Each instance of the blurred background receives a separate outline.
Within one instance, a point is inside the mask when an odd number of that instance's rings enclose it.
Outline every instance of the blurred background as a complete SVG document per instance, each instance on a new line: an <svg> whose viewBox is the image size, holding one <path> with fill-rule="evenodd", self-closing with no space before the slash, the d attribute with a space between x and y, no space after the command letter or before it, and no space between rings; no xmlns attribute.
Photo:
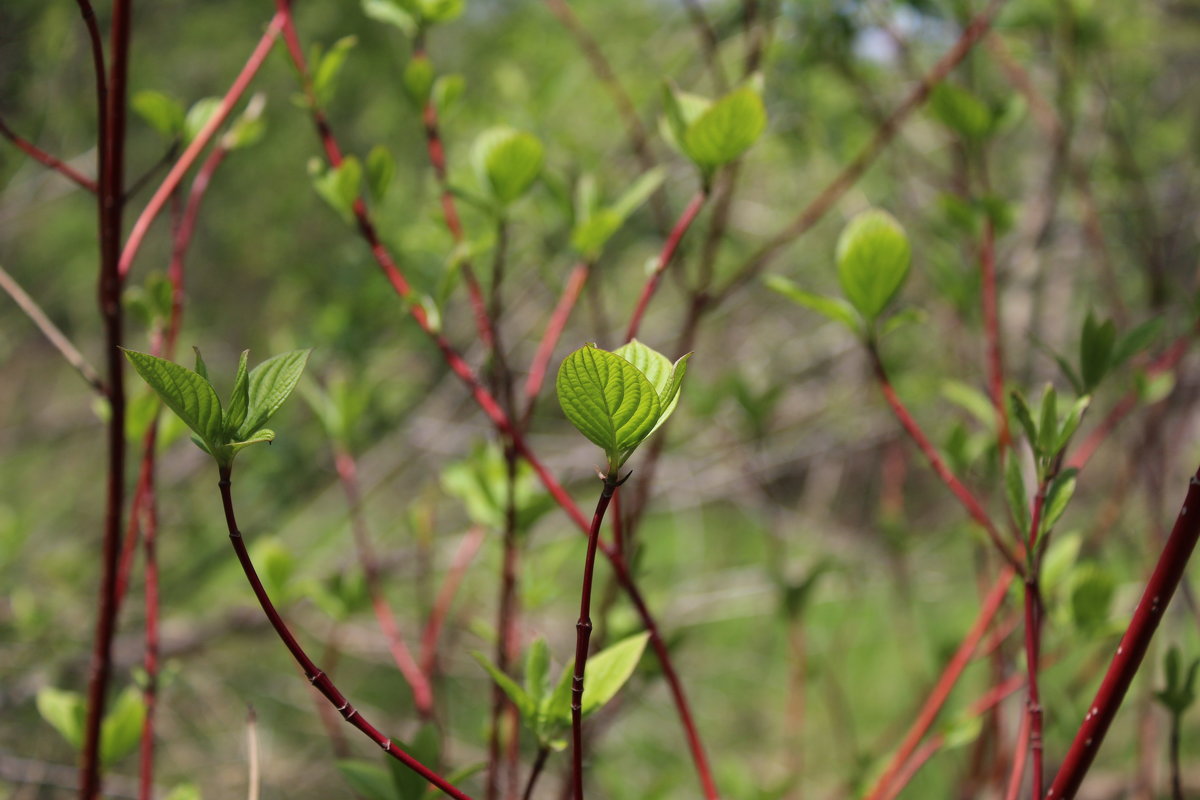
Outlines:
<svg viewBox="0 0 1200 800"><path fill-rule="evenodd" d="M616 347L668 226L700 187L697 170L659 135L664 82L712 98L745 80L761 83L769 125L736 169L724 171L648 312L639 338L670 356L696 351L657 466L645 472L637 454L624 496L646 498L636 530L636 577L668 640L725 798L856 797L868 788L975 615L999 561L888 412L862 346L849 331L767 289L759 274L782 275L808 290L836 294L835 239L848 218L871 205L890 211L912 238L913 269L895 307L915 317L879 345L897 391L955 470L1008 528L994 417L987 397L979 254L985 226L994 226L1005 378L1034 401L1047 381L1074 399L1055 353L1076 364L1085 315L1112 320L1119 333L1160 319L1148 347L1101 383L1080 433L1085 436L1127 395L1135 406L1090 462L1056 531L1047 570L1043 687L1049 772L1066 749L1156 558L1197 460L1195 357L1157 373L1146 366L1190 333L1196 315L1200 6L1192 1L1008 0L986 36L817 222L754 272L746 264L862 151L984 4L965 0L578 1L566 26L560 2L470 0L460 17L429 29L423 44L441 84L440 128L468 239L458 248L444 225L418 110L404 95L413 39L348 1L296 3L296 24L307 47L353 38L324 108L341 145L362 159L381 144L395 160L393 187L371 207L381 237L470 364L489 370L454 256L469 253L486 286L497 245L495 224L470 199L480 192L471 147L481 131L503 124L537 135L546 150L540 182L509 211L501 328L512 372L521 382L577 256L570 244L581 184L610 203L652 165L665 169L663 184L603 248L550 365L586 341ZM265 99L262 140L230 153L210 184L188 257L180 362L199 346L223 395L243 348L254 362L285 349L313 347L306 385L273 422L277 442L241 457L234 491L247 541L301 640L369 717L402 739L418 731L412 700L367 603L329 432L357 462L363 517L400 630L413 647L463 541L484 536L455 596L441 641L435 690L447 771L484 761L492 685L469 651L493 651L502 557L494 432L381 275L361 237L314 190L312 161L322 155L289 60L278 45L251 87ZM103 408L8 296L0 310L0 787L15 799L71 795L76 751L37 711L45 687L84 692L96 602L105 461ZM256 710L264 798L355 797L336 759L379 760L375 749L348 732L332 742L309 689L263 620L228 548L211 462L164 418L158 482L162 674L156 785L223 799L247 791L246 707ZM3 141L0 150L0 263L93 362L101 363L95 199ZM7 0L0 9L0 118L16 133L94 177L96 115L87 38L74 3ZM272 15L268 2L135 3L130 92L160 91L186 107L226 91ZM935 728L946 741L911 781L903 797L998 797L1024 701L1020 690L983 718L968 711L980 694L1023 669L1017 590L995 623L994 655L971 665ZM701 792L658 663L648 654L623 693L590 724L589 781L595 798L697 798ZM1169 641L1189 660L1200 655L1196 605L1189 587L1173 606L1081 797L1167 797L1169 715L1154 699ZM555 676L571 654L585 541L559 508L535 501L520 536L519 641L546 638ZM532 416L529 441L585 510L594 502L599 452L566 424L548 385ZM153 227L126 288L129 347L147 350L172 244L166 216ZM179 147L131 112L127 166L131 224ZM117 637L114 692L137 684L144 624L139 556ZM597 568L597 640L610 643L639 629L639 619L602 561ZM644 136L639 153L588 48L606 58ZM108 797L135 796L136 751L111 764ZM1200 723L1183 717L1185 784L1197 789ZM536 797L559 797L569 758L552 755ZM708 300L692 337L683 337L701 294ZM525 735L521 776L535 754ZM130 484L141 432L132 431Z"/></svg>

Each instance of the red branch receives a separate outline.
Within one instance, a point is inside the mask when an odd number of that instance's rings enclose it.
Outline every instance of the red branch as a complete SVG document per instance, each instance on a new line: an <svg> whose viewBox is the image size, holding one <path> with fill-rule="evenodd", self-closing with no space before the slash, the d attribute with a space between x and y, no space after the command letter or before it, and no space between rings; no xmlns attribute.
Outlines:
<svg viewBox="0 0 1200 800"><path fill-rule="evenodd" d="M97 91L104 101L101 112L98 217L100 248L98 303L103 323L108 396L106 503L101 550L101 576L94 639L89 671L87 706L79 781L81 800L92 800L100 796L102 765L100 761L101 730L112 667L112 643L116 628L116 583L125 495L126 443L125 439L126 407L124 384L123 329L124 325L118 264L123 211L126 104L132 6L131 0L116 0L113 5L110 36L111 70L107 76L97 75ZM98 33L89 22L94 47L98 46ZM90 7L82 4L86 21ZM99 56L95 56L94 64L103 64Z"/></svg>
<svg viewBox="0 0 1200 800"><path fill-rule="evenodd" d="M580 261L571 271L531 363L524 390L525 400L525 407L520 426L522 430L526 430L544 380L547 369L557 343L590 273L590 263Z"/></svg>
<svg viewBox="0 0 1200 800"><path fill-rule="evenodd" d="M892 800L911 780L925 763L945 744L945 734L940 732L930 738L912 757L904 766L903 771L898 775L894 786L884 795L883 800ZM997 706L999 703L1019 689L1023 682L1021 676L1015 676L995 686L975 701L968 709L968 717L977 717Z"/></svg>
<svg viewBox="0 0 1200 800"><path fill-rule="evenodd" d="M627 330L625 340L629 341L635 338L648 305L673 257L683 237L703 207L708 196L706 191L702 190L694 195L670 232L661 251L654 271L646 283L638 300Z"/></svg>
<svg viewBox="0 0 1200 800"><path fill-rule="evenodd" d="M434 711L433 691L427 674L422 671L401 635L395 618L385 598L379 579L379 566L370 543L362 510L357 468L354 458L343 448L336 445L334 455L335 467L350 510L353 535L360 564L363 570L374 613L398 669L411 690L415 709L423 719L432 719Z"/></svg>
<svg viewBox="0 0 1200 800"><path fill-rule="evenodd" d="M217 110L180 156L137 219L121 253L119 271L122 278L127 274L151 224L165 206L171 195L182 181L203 150L228 117L267 57L283 25L284 15L278 11L271 20L251 55L223 98Z"/></svg>
<svg viewBox="0 0 1200 800"><path fill-rule="evenodd" d="M618 476L614 473L604 478L604 483L589 530L581 593L580 615L576 624L577 634L573 676L571 690L572 734L572 772L575 800L583 800L583 753L582 730L582 701L584 693L584 680L589 641L592 628L590 612L595 557L604 515L618 484Z"/></svg>
<svg viewBox="0 0 1200 800"><path fill-rule="evenodd" d="M1190 478L1188 490L1179 514L1132 618L1097 693L1044 800L1074 797L1094 759L1134 677L1139 668L1164 612L1180 582L1200 534L1200 470Z"/></svg>
<svg viewBox="0 0 1200 800"><path fill-rule="evenodd" d="M15 146L40 163L72 181L82 188L94 194L98 192L98 187L95 181L83 175L59 159L40 149L11 130L4 121L0 118L0 134L11 141Z"/></svg>
<svg viewBox="0 0 1200 800"><path fill-rule="evenodd" d="M433 168L440 189L440 199L446 226L456 246L464 242L465 234L453 195L448 182L444 145L441 137L436 108L431 98L427 99L422 110L422 120L429 160ZM468 293L476 322L476 326L483 344L490 350L495 346L494 320L489 316L481 287L469 261L465 259L459 265L467 285ZM412 55L414 59L426 57L424 53L419 50Z"/></svg>
<svg viewBox="0 0 1200 800"><path fill-rule="evenodd" d="M530 448L491 393L484 387L475 373L445 337L433 327L423 307L412 301L412 289L380 240L361 197L355 201L352 209L359 229L379 267L398 295L408 301L409 314L438 348L446 364L463 382L480 408L501 435L508 438L516 452L529 463L550 495L585 534L589 528L588 521L570 496ZM664 673L686 735L696 770L707 800L718 798L708 762L678 676L671 664L668 648L626 565L616 552L601 541L599 548L609 561L619 582L637 608ZM305 86L309 84L308 71L303 52L286 0L277 0L277 8L285 17L281 35ZM328 123L320 109L312 106L312 117L322 146L331 165L335 166L341 162L341 152Z"/></svg>
<svg viewBox="0 0 1200 800"><path fill-rule="evenodd" d="M463 539L456 552L435 600L422 634L419 655L419 663L423 672L428 676L433 676L436 670L437 654L437 645L445 619L468 567L480 548L486 535L486 529L480 525L471 529Z"/></svg>
<svg viewBox="0 0 1200 800"><path fill-rule="evenodd" d="M340 691L326 673L319 669L296 639L272 603L253 565L236 521L231 494L231 470L227 467L221 467L219 484L230 540L249 583L265 614L281 640L303 671L310 683L322 694L347 722L362 732L387 753L449 796L458 800L472 800L469 796L396 745L369 722Z"/></svg>
<svg viewBox="0 0 1200 800"><path fill-rule="evenodd" d="M901 770L932 725L954 686L971 659L979 643L1005 599L1009 587L1016 573L1012 568L1005 568L997 578L985 597L981 608L974 622L928 696L900 745L870 792L865 795L865 800L879 800L892 795L904 782L900 782Z"/></svg>
<svg viewBox="0 0 1200 800"><path fill-rule="evenodd" d="M894 390L875 345L871 343L867 346L879 386L895 416L925 457L936 474L962 504L972 519L983 528L998 551L1019 575L1024 573L1023 566L1020 560L1010 549L979 502L960 480L950 471L935 448L903 404Z"/></svg>

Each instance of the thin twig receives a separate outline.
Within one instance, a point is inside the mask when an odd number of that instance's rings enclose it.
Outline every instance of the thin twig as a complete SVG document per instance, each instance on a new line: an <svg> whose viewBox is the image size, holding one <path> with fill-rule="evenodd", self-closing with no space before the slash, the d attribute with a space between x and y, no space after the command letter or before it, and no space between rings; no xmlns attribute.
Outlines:
<svg viewBox="0 0 1200 800"><path fill-rule="evenodd" d="M303 671L306 678L334 707L349 724L358 729L390 755L455 800L472 800L469 796L396 745L369 722L340 691L326 673L319 669L296 639L278 612L263 586L250 557L236 521L231 490L231 468L221 466L219 485L230 540L248 581L262 609L281 640Z"/></svg>
<svg viewBox="0 0 1200 800"><path fill-rule="evenodd" d="M283 26L284 15L278 11L271 20L251 55L223 98L217 110L191 142L169 172L139 216L130 232L120 256L120 274L123 278L128 272L150 226L202 151L226 120L264 62Z"/></svg>
<svg viewBox="0 0 1200 800"><path fill-rule="evenodd" d="M11 141L17 148L24 152L36 161L53 170L82 188L94 194L99 191L96 182L80 173L66 163L37 147L12 131L2 118L0 118L0 134Z"/></svg>
<svg viewBox="0 0 1200 800"><path fill-rule="evenodd" d="M978 615L920 709L905 736L872 789L864 795L865 800L881 800L893 788L903 767L933 723L1001 606L1007 594L1008 589L1016 573L1010 568L1005 568L998 576L984 599Z"/></svg>
<svg viewBox="0 0 1200 800"><path fill-rule="evenodd" d="M247 723L248 771L248 781L247 800L258 800L260 793L260 765L256 715L252 705L248 708Z"/></svg>
<svg viewBox="0 0 1200 800"><path fill-rule="evenodd" d="M928 438L896 394L876 346L872 341L867 348L879 387L892 411L906 432L913 440L943 484L952 492L975 522L982 527L997 551L1018 574L1025 574L1022 562L1012 551L980 503L965 485L952 473Z"/></svg>
<svg viewBox="0 0 1200 800"><path fill-rule="evenodd" d="M94 390L101 397L107 397L107 390L103 380L95 369L45 313L37 303L16 281L6 270L0 267L0 286L29 318L48 341Z"/></svg>
<svg viewBox="0 0 1200 800"><path fill-rule="evenodd" d="M571 270L561 295L554 309L530 366L524 390L525 408L520 421L521 430L527 430L539 394L554 350L569 317L590 274L591 266L588 262L580 262Z"/></svg>
<svg viewBox="0 0 1200 800"><path fill-rule="evenodd" d="M486 535L486 529L481 526L475 526L463 538L447 572L426 623L421 639L419 662L424 673L432 679L436 670L437 656L437 645L444 622L457 591L470 564L479 550Z"/></svg>
<svg viewBox="0 0 1200 800"><path fill-rule="evenodd" d="M708 193L702 189L694 195L673 227L663 246L653 272L644 286L631 317L624 340L629 341L636 337L643 318L649 304L683 238L708 198Z"/></svg>

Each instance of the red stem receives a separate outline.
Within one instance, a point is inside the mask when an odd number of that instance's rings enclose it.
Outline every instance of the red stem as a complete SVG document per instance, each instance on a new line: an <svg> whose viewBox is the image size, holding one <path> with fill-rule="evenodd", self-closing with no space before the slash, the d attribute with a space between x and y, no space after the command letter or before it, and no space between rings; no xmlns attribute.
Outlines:
<svg viewBox="0 0 1200 800"><path fill-rule="evenodd" d="M432 719L434 712L433 691L427 675L421 670L399 631L397 623L380 585L378 564L371 546L362 509L356 462L350 453L340 446L335 446L334 455L335 466L351 515L353 536L359 562L363 571L375 616L399 671L410 688L415 709L423 719Z"/></svg>
<svg viewBox="0 0 1200 800"><path fill-rule="evenodd" d="M145 634L144 668L147 682L142 694L145 710L140 746L139 789L140 800L152 800L154 787L155 713L157 708L159 639L159 594L157 552L157 539L158 523L153 464L156 444L157 425L153 423L147 434L144 449L143 463L150 463L149 478L142 503L144 509L142 538L145 562L144 604L146 621Z"/></svg>
<svg viewBox="0 0 1200 800"><path fill-rule="evenodd" d="M1200 469L1192 478L1180 512L1132 618L1097 693L1045 798L1051 800L1074 797L1100 746L1143 659L1164 612L1181 580L1200 533Z"/></svg>
<svg viewBox="0 0 1200 800"><path fill-rule="evenodd" d="M988 218L984 223L980 255L983 315L987 348L988 384L997 420L997 445L1002 458L1011 442L1005 398L1002 348L998 317L998 300L996 279L994 226Z"/></svg>
<svg viewBox="0 0 1200 800"><path fill-rule="evenodd" d="M424 673L432 677L436 671L437 645L444 622L467 569L481 546L486 534L486 528L479 526L471 529L462 540L436 597L421 638L419 662Z"/></svg>
<svg viewBox="0 0 1200 800"><path fill-rule="evenodd" d="M683 237L703 207L708 197L707 190L701 190L694 195L670 232L661 251L656 268L647 281L637 302L625 336L626 341L632 340L637 334L648 305L673 257Z"/></svg>
<svg viewBox="0 0 1200 800"><path fill-rule="evenodd" d="M576 625L577 632L571 702L573 745L572 771L575 800L583 800L583 753L582 730L582 702L584 691L584 678L592 625L590 614L592 588L595 559L603 518L618 483L618 476L614 473L605 477L603 486L589 530L581 593L580 615Z"/></svg>
<svg viewBox="0 0 1200 800"><path fill-rule="evenodd" d="M338 689L329 676L317 667L296 639L274 606L260 580L251 560L236 521L231 492L231 468L221 466L219 485L230 540L243 570L260 605L278 636L301 668L309 682L327 699L348 723L362 732L386 752L450 797L460 800L471 800L470 797L400 748L371 724Z"/></svg>
<svg viewBox="0 0 1200 800"><path fill-rule="evenodd" d="M171 195L183 180L187 172L228 117L267 57L283 25L284 15L277 11L251 55L223 98L217 110L180 156L137 219L121 252L119 272L122 277L127 274L151 224L165 206Z"/></svg>
<svg viewBox="0 0 1200 800"><path fill-rule="evenodd" d="M1019 575L1024 573L1022 562L1009 548L979 502L960 480L947 467L939 454L897 395L886 372L875 343L871 341L868 345L868 350L879 386L888 404L902 426L923 454L933 470L964 507L972 519L983 528L998 551Z"/></svg>
<svg viewBox="0 0 1200 800"><path fill-rule="evenodd" d="M112 68L107 80L104 109L101 118L98 220L100 245L98 301L103 323L109 406L106 505L101 557L102 571L94 643L91 661L80 780L80 800L92 800L101 794L100 735L111 671L112 642L116 626L116 583L125 492L125 425L124 358L120 350L124 338L118 260L122 222L127 78L131 20L130 0L115 0L112 10L111 42Z"/></svg>
<svg viewBox="0 0 1200 800"><path fill-rule="evenodd" d="M423 307L416 303L408 302L410 315L438 348L448 367L462 380L481 409L501 435L508 438L516 452L529 463L550 495L585 534L589 528L587 520L567 492L529 447L490 392L483 386L474 372L444 336L433 327ZM709 765L692 718L682 686L671 664L668 648L662 638L655 620L641 597L631 574L615 552L601 541L599 548L612 564L616 577L637 608L663 670L680 718L706 800L718 800ZM375 231L364 203L360 197L352 207L358 226L384 276L402 299L412 301L412 290ZM307 68L286 0L277 0L277 6L285 16L282 34L290 56L307 86ZM312 114L319 138L331 164L336 166L341 160L340 150L323 114L314 107Z"/></svg>
<svg viewBox="0 0 1200 800"><path fill-rule="evenodd" d="M937 733L917 751L905 765L891 789L883 796L882 800L892 800L911 780L925 763L944 745L945 733ZM1004 682L995 686L972 704L968 710L968 717L978 716L992 709L1007 697L1019 689L1023 682L1021 676L1015 676Z"/></svg>
<svg viewBox="0 0 1200 800"><path fill-rule="evenodd" d="M1022 780L1029 749L1028 745L1030 733L1030 716L1027 714L1022 716L1020 721L1017 742L1014 752L1014 760L1007 790L1005 796L1005 800L1019 800Z"/></svg>
<svg viewBox="0 0 1200 800"><path fill-rule="evenodd" d="M62 175L82 188L95 194L99 191L96 182L80 173L64 162L37 147L11 130L4 121L0 118L0 134L11 141L16 147L38 162Z"/></svg>
<svg viewBox="0 0 1200 800"><path fill-rule="evenodd" d="M923 704L914 721L880 777L869 792L864 796L865 800L881 800L894 790L892 784L898 781L902 768L932 725L1002 604L1015 574L1011 567L1006 567L998 576L985 597L981 608L974 622Z"/></svg>
<svg viewBox="0 0 1200 800"><path fill-rule="evenodd" d="M1038 580L1040 565L1039 561L1034 554L1029 570L1025 576L1024 595L1025 617L1024 640L1027 674L1027 713L1029 720L1029 744L1032 755L1032 797L1040 797L1044 788L1044 749L1043 722L1044 714L1040 701L1038 678L1040 655L1042 611ZM1037 553L1038 538L1049 478L1040 481L1032 506L1031 518L1026 547L1029 554Z"/></svg>
<svg viewBox="0 0 1200 800"><path fill-rule="evenodd" d="M453 195L450 190L445 159L445 149L441 137L436 108L431 100L427 100L422 110L422 120L429 160L434 170L440 192L440 200L446 225L456 246L461 244L466 237ZM483 343L490 351L494 346L494 320L488 314L483 292L470 262L466 259L459 265L466 282L478 332ZM423 51L417 50L413 55L413 59L426 57Z"/></svg>
<svg viewBox="0 0 1200 800"><path fill-rule="evenodd" d="M526 431L556 345L571 313L590 275L591 265L585 261L575 265L569 275L561 295L554 309L531 363L524 390L525 400L525 409L521 419L521 429Z"/></svg>

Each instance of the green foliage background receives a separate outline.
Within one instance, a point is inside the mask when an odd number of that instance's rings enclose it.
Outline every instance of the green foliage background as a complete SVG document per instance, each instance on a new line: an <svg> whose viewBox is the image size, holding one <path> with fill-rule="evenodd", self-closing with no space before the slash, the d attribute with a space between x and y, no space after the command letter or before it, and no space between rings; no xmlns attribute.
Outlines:
<svg viewBox="0 0 1200 800"><path fill-rule="evenodd" d="M639 580L665 628L725 797L769 798L794 775L812 796L850 796L866 785L974 616L986 548L904 438L875 391L866 360L847 332L752 282L707 318L640 536ZM1197 255L1197 18L1194 3L1010 0L995 33L1068 131L1057 151L985 45L949 78L969 100L939 93L827 217L771 267L811 291L835 292L834 242L846 219L869 204L887 209L910 231L914 265L899 302L927 315L883 340L900 395L1002 519L1003 482L985 424L946 395L946 379L984 389L974 197L996 214L1007 376L1030 393L1048 379L1069 390L1046 349L1074 354L1086 310L1130 326L1161 317L1157 352L1194 323ZM231 375L238 355L314 347L310 369L323 384L346 383L357 400L345 428L364 480L371 533L387 567L388 596L412 642L470 517L438 476L490 434L484 419L378 273L361 241L312 189L305 165L319 150L284 53L278 47L252 87L267 96L265 140L231 156L214 178L189 259L183 349L199 344L216 376ZM92 632L103 487L103 427L87 389L9 301L0 305L0 756L69 764L74 753L36 713L34 695L45 685L83 689ZM258 711L266 797L347 797L305 684L259 617L227 546L211 464L182 437L163 451L160 483L163 640L170 668L159 711L161 785L194 782L211 798L245 791L244 707ZM461 19L431 32L426 47L439 74L462 74L466 93L441 119L453 183L476 190L469 149L477 133L500 123L537 134L547 149L542 183L512 210L504 327L518 371L528 364L569 268L570 196L581 175L595 173L605 198L615 198L640 174L607 93L544 3L473 1ZM776 21L762 69L769 129L740 165L740 189L714 270L724 280L849 162L979 6L962 0L886 2L753 2ZM1065 751L1197 461L1194 377L1186 367L1168 397L1136 412L1088 469L1059 529L1079 533L1079 569L1104 571L1115 592L1095 625L1072 601L1071 576L1051 588L1043 691L1050 758ZM413 733L411 700L365 607L335 623L316 588L355 572L347 514L319 419L295 401L274 420L278 441L243 458L235 491L252 551L274 546L289 618L313 652L336 651L338 682L390 732ZM439 295L453 244L442 223L417 113L404 97L401 78L411 47L398 32L366 19L354 2L298 3L297 23L307 43L357 36L327 111L344 148L362 158L379 143L397 158L394 188L375 210L381 234L421 293ZM102 360L95 302L96 218L93 200L5 144L0 150L0 260L94 363ZM0 113L14 131L92 174L95 114L86 38L73 3L7 0L0 12ZM667 174L664 193L673 216L698 187L697 173L655 135L664 78L689 91L717 94L682 3L594 0L573 5L631 95ZM270 17L269 3L135 3L131 90L160 89L188 104L224 92ZM666 689L648 656L609 720L593 728L596 797L695 798L698 790ZM442 651L448 758L459 767L482 759L490 684L467 651L489 647L501 548L491 536L462 589ZM583 541L559 510L538 517L524 544L521 630L548 638L558 670L570 651ZM591 341L614 348L662 238L649 207L638 210L607 248L557 352ZM1149 761L1162 774L1166 715L1151 705L1161 654L1155 650L1102 754L1096 781L1133 782L1138 718L1150 718ZM639 336L672 358L688 286L698 280L707 211L689 236ZM596 458L545 396L534 419L532 443L589 506ZM971 736L919 772L906 796L947 798L971 768ZM705 2L728 76L742 73L742 3ZM117 689L133 681L143 620L138 576L120 622ZM141 176L163 157L165 143L136 117L130 124L128 175ZM461 286L442 310L447 336L483 363ZM170 240L160 221L135 264L130 293L166 265ZM1200 647L1193 602L1184 597L1161 633L1193 655ZM637 618L618 592L601 589L607 642L636 630ZM998 678L985 661L972 666L943 719L950 720ZM1134 384L1136 361L1099 389L1088 428ZM481 266L495 243L486 217L462 204ZM909 47L895 54L880 21L900 25ZM1200 728L1185 717L1184 744L1194 761ZM989 197L978 196L980 153L986 154ZM131 321L127 344L144 350L144 330ZM788 686L804 678L802 721ZM136 772L136 755L114 766L118 777ZM554 797L561 757L541 790ZM1021 701L1005 705L1010 738ZM375 759L368 745L351 740L354 755ZM130 219L150 194L144 188L132 199Z"/></svg>

